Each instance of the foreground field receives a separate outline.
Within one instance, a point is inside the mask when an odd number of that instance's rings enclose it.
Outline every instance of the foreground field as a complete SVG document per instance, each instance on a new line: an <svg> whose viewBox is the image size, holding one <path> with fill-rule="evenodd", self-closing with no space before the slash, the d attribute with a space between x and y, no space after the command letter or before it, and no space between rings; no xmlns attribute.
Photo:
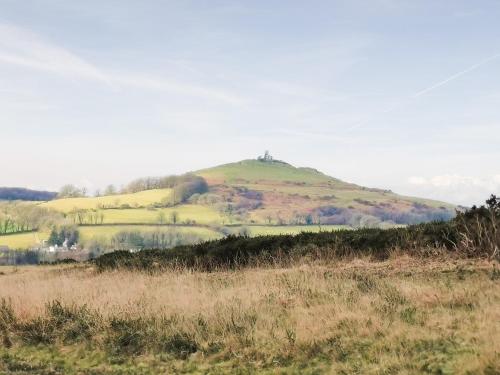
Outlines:
<svg viewBox="0 0 500 375"><path fill-rule="evenodd" d="M423 260L402 256L382 262L374 262L364 259L318 264L303 264L288 268L254 268L228 272L203 273L185 270L173 270L158 274L121 271L98 273L90 266L2 268L0 297L4 298L0 316L3 345L0 369L9 373L63 374L82 373L94 374L111 373L153 374L160 373L366 373L381 374L404 373L495 374L500 372L500 308L500 272L495 262L440 259Z"/></svg>

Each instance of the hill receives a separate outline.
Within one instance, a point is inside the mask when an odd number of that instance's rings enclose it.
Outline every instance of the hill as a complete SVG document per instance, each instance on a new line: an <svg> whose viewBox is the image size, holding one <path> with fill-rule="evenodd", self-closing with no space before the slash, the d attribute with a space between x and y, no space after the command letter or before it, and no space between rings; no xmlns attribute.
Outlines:
<svg viewBox="0 0 500 375"><path fill-rule="evenodd" d="M204 177L207 182L212 185L223 183L277 183L281 184L286 183L315 184L334 182L340 181L311 168L297 168L285 162L276 160L265 161L249 159L234 163L226 164L194 172L197 175Z"/></svg>
<svg viewBox="0 0 500 375"><path fill-rule="evenodd" d="M377 222L388 222L398 224L410 224L441 219L450 219L453 215L454 206L443 202L399 195L387 190L363 187L328 176L312 168L298 168L282 161L262 160L247 160L198 171L194 173L205 178L212 193L232 202L236 213L240 206L253 207L249 211L249 221L279 224L319 223L326 224L357 225L363 221L367 224L373 224Z"/></svg>
<svg viewBox="0 0 500 375"><path fill-rule="evenodd" d="M32 190L24 188L14 187L0 187L0 200L7 200L11 201L14 200L37 201L46 201L54 199L58 194L55 192Z"/></svg>
<svg viewBox="0 0 500 375"><path fill-rule="evenodd" d="M193 172L180 176L150 177L138 179L125 186L122 193L108 196L66 198L40 202L4 203L0 208L0 225L8 223L8 236L0 236L0 245L29 247L26 243L33 241L32 246L41 246L53 226L77 226L84 235L80 236L80 245L97 247L99 251L114 247L118 242L122 247L143 248L150 242L151 236L174 236L178 244L195 241L205 238L218 238L231 234L243 234L250 235L310 232L365 227L392 227L431 221L450 219L454 214L454 207L447 203L399 195L387 190L364 187L337 179L312 168L299 168L287 163L266 157L255 160L245 160ZM130 243L123 243L122 238L134 238ZM35 223L29 222L28 217L38 217ZM180 226L189 227L189 231L179 231ZM38 236L25 232L36 231ZM161 230L158 235L150 233Z"/></svg>

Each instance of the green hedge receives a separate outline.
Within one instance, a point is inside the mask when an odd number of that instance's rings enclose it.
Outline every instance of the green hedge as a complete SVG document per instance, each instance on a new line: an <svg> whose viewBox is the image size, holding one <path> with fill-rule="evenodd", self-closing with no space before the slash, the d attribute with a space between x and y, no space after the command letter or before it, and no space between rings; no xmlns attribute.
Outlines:
<svg viewBox="0 0 500 375"><path fill-rule="evenodd" d="M344 230L339 231L312 233L306 232L295 235L282 235L260 236L251 238L243 236L229 236L225 238L193 245L186 245L164 250L153 249L132 253L125 251L117 251L106 254L96 259L95 263L100 270L123 268L141 269L145 270L177 265L200 268L207 270L223 267L243 266L256 259L267 260L294 255L306 256L311 255L332 256L344 256L352 254L368 254L381 259L386 258L392 249L396 248L406 250L433 247L441 247L451 248L457 240L457 236L451 224L438 222L410 226L405 228Z"/></svg>

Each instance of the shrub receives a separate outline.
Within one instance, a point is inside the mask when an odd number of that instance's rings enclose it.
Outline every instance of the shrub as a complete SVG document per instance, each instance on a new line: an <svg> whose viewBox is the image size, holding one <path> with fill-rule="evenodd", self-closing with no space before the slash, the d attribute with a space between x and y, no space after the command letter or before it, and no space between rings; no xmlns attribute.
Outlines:
<svg viewBox="0 0 500 375"><path fill-rule="evenodd" d="M374 256L381 259L388 257L392 249L399 248L411 251L424 247L451 247L456 236L449 223L430 223L402 228L395 228L384 230L377 228L313 233L303 233L296 235L283 235L261 236L252 238L239 236L229 235L225 238L192 245L185 245L166 250L155 249L147 250L132 254L127 252L116 252L105 254L95 260L98 269L102 270L122 267L140 269L149 269L154 264L164 267L177 264L209 270L221 267L236 267L243 266L250 261L264 255L272 257L281 256L287 257L301 249L305 249L305 256L312 248L315 256L344 256L354 254L365 254Z"/></svg>
<svg viewBox="0 0 500 375"><path fill-rule="evenodd" d="M85 305L81 306L66 306L57 300L47 304L46 308L49 319L53 326L57 329L58 335L62 337L64 341L74 342L78 340L91 338L99 326L100 318L96 313L91 311Z"/></svg>
<svg viewBox="0 0 500 375"><path fill-rule="evenodd" d="M19 323L17 327L21 338L25 343L30 344L54 344L56 337L56 332L55 327L50 320L44 317L37 317L31 320Z"/></svg>
<svg viewBox="0 0 500 375"><path fill-rule="evenodd" d="M500 258L500 199L493 194L485 203L487 204L479 207L473 206L471 209L464 212L459 212L454 222L458 236L458 240L455 244L458 249L470 256L480 253L491 258Z"/></svg>
<svg viewBox="0 0 500 375"><path fill-rule="evenodd" d="M146 318L112 317L108 324L109 333L107 339L108 349L114 354L133 354L135 355L144 353L151 349L157 349L159 344L161 332L161 328L157 321L153 318Z"/></svg>
<svg viewBox="0 0 500 375"><path fill-rule="evenodd" d="M183 332L177 332L171 335L164 336L161 340L163 349L168 352L172 354L176 357L181 359L185 359L188 355L194 353L199 350L199 346L192 336L187 333Z"/></svg>

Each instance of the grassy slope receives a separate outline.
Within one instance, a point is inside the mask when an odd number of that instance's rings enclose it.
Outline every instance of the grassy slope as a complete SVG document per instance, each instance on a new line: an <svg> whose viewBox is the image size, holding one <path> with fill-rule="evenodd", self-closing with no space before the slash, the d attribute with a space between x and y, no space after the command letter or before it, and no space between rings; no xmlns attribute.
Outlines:
<svg viewBox="0 0 500 375"><path fill-rule="evenodd" d="M85 198L74 198L60 199L47 202L41 204L42 207L52 208L58 211L67 213L75 209L96 209L102 206L119 206L123 204L127 204L133 207L136 206L145 206L159 202L160 202L164 199L169 199L171 195L171 189L156 189L130 194L123 194L108 196Z"/></svg>
<svg viewBox="0 0 500 375"><path fill-rule="evenodd" d="M159 219L160 213L164 213L165 223L171 223L171 216L174 212L178 214L178 222L182 223L188 220L195 220L197 224L219 224L221 220L220 214L214 209L210 207L198 205L182 205L171 208L147 209L111 209L103 211L105 224L121 224L138 223L155 224L159 223Z"/></svg>
<svg viewBox="0 0 500 375"><path fill-rule="evenodd" d="M345 226L337 225L324 225L320 226L316 225L295 225L291 226L249 226L248 229L251 236L268 235L292 234L297 234L303 232L308 232L331 231L345 229Z"/></svg>
<svg viewBox="0 0 500 375"><path fill-rule="evenodd" d="M166 227L134 225L126 225L112 226L102 225L104 226L88 227L80 227L79 230L82 242L85 243L95 238L103 239L106 241L110 241L113 235L123 231L133 232L132 231L148 232L167 231L176 232L184 234L193 234L198 236L205 240L211 240L220 238L222 235L218 232L209 228L201 227L186 227L178 226L174 227L170 226Z"/></svg>
<svg viewBox="0 0 500 375"><path fill-rule="evenodd" d="M237 186L244 186L252 190L276 192L286 194L308 195L312 197L323 197L333 194L338 198L337 202L344 204L353 203L353 199L358 198L379 202L384 202L394 200L399 200L424 203L432 207L454 207L449 204L433 200L403 196L392 193L374 189L369 189L333 178L311 168L297 168L285 163L276 162L270 163L261 162L256 160L245 160L240 162L227 164L194 172L206 179L211 185L222 184Z"/></svg>
<svg viewBox="0 0 500 375"><path fill-rule="evenodd" d="M0 236L0 246L7 246L11 249L27 249L37 245L43 240L47 240L49 236L49 233L43 232L32 232L28 233L24 233L8 235Z"/></svg>
<svg viewBox="0 0 500 375"><path fill-rule="evenodd" d="M195 173L203 177L211 184L218 183L236 183L243 180L247 183L263 181L276 182L281 183L285 181L295 182L318 183L326 183L330 181L334 182L339 181L310 168L296 168L288 164L278 162L268 163L260 162L256 160L244 160L239 162L222 165L207 169L201 170Z"/></svg>
<svg viewBox="0 0 500 375"><path fill-rule="evenodd" d="M212 192L216 194L227 188L238 188L242 187L263 193L264 197L264 203L263 207L250 213L250 219L261 223L266 222L267 217L291 218L298 213L307 213L320 206L348 207L356 209L362 212L368 212L372 208L365 203L354 201L357 199L369 202L376 205L381 204L389 206L398 211L412 210L414 203L426 204L430 209L436 209L442 207L453 209L452 205L442 202L426 199L402 196L388 191L366 188L330 177L316 170L309 168L296 168L288 164L279 162L262 162L255 160L245 160L240 162L223 165L212 168L201 170L195 173L205 178L209 182Z"/></svg>

